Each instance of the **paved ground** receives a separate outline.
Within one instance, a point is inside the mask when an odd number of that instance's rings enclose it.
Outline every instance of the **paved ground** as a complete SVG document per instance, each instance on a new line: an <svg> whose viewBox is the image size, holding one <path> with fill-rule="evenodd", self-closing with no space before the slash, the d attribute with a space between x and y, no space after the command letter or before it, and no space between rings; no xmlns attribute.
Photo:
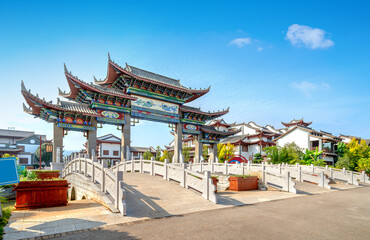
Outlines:
<svg viewBox="0 0 370 240"><path fill-rule="evenodd" d="M369 239L370 233L370 186L342 191L335 191L298 198L292 198L283 200L231 208L226 208L212 211L190 214L183 216L159 219L131 225L116 225L106 226L86 232L54 238L60 240L87 239L212 239L314 239Z"/></svg>
<svg viewBox="0 0 370 240"><path fill-rule="evenodd" d="M8 224L4 229L5 234L3 239L17 239L34 237L42 235L48 235L57 233L66 232L97 227L108 224L114 224L128 222L129 219L125 219L118 214L111 213L109 210L99 204L89 200L71 201L66 207L59 207L29 210L15 211L13 212Z"/></svg>
<svg viewBox="0 0 370 240"><path fill-rule="evenodd" d="M133 173L127 173L124 177L126 192L127 216L124 217L119 214L114 214L102 206L90 200L73 201L66 207L62 207L22 211L14 212L10 219L10 223L5 229L4 239L16 239L33 237L94 228L106 225L110 225L122 223L130 223L138 221L171 216L182 216L186 214L250 204L254 204L268 201L306 196L306 195L330 192L330 191L314 185L306 183L296 183L300 194L294 194L277 191L220 192L219 195L219 204L214 204L202 198L199 194L181 187L177 183L165 181L159 177L154 177L147 174ZM337 189L353 188L355 186L347 185L337 185Z"/></svg>

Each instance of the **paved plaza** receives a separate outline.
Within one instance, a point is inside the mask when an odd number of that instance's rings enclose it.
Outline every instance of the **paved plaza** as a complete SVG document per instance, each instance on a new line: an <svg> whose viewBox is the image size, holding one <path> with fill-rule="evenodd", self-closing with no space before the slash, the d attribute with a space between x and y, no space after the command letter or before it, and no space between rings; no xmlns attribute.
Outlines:
<svg viewBox="0 0 370 240"><path fill-rule="evenodd" d="M214 211L196 213L172 218L164 218L131 225L119 225L104 226L93 230L54 238L60 240L87 239L175 239L282 239L335 239L369 239L370 231L369 225L370 221L370 208L369 204L370 194L370 187L361 187L342 191L333 191L325 193L308 195L304 197L287 199L279 201L266 202L238 207L221 209Z"/></svg>
<svg viewBox="0 0 370 240"><path fill-rule="evenodd" d="M180 187L178 183L165 181L159 176L154 177L147 174L135 173L127 173L124 176L126 194L127 216L123 216L118 213L112 213L106 208L91 200L84 200L72 201L65 207L58 207L33 210L14 211L10 219L10 223L5 229L4 239L14 239L29 238L47 235L53 235L61 233L65 234L69 232L85 230L98 227L106 227L121 224L128 224L166 217L183 217L188 214L208 211L213 212L218 209L227 208L236 206L256 204L269 201L286 199L291 198L301 198L308 195L323 194L340 190L352 189L357 187L352 185L338 184L331 185L335 190L329 190L307 183L297 182L298 195L274 190L262 191L232 192L228 191L219 193L219 204L215 204L202 198L200 194Z"/></svg>

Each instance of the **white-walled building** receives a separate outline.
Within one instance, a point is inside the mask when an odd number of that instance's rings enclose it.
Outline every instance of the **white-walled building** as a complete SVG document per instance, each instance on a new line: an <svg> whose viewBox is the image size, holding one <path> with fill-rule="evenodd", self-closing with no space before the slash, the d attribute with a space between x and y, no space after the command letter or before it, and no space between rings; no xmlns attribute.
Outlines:
<svg viewBox="0 0 370 240"><path fill-rule="evenodd" d="M274 139L284 133L288 128L276 129L272 125L261 126L252 121L245 123L245 122L237 124L226 124L222 118L221 120L216 120L210 124L215 126L220 125L227 126L227 131L234 131L238 132L234 135L224 139L221 143L227 144L228 143L235 145L235 150L234 154L239 155L245 157L249 161L253 160L255 154L259 153L263 156L265 155L264 148L275 145Z"/></svg>
<svg viewBox="0 0 370 240"><path fill-rule="evenodd" d="M13 155L18 158L18 164L27 166L33 165L35 158L35 152L40 145L40 136L43 143L48 143L52 142L46 139L46 135L38 135L33 132L29 131L23 131L7 129L0 129L0 155L8 154Z"/></svg>
<svg viewBox="0 0 370 240"><path fill-rule="evenodd" d="M283 147L285 144L294 142L296 144L304 151L307 149L312 150L316 150L323 151L322 158L329 164L334 164L335 160L338 156L336 152L337 148L337 143L342 141L343 139L335 136L328 132L322 131L317 131L309 127L308 126L312 123L306 123L304 124L300 123L290 124L288 131L283 134L274 140L277 146Z"/></svg>
<svg viewBox="0 0 370 240"><path fill-rule="evenodd" d="M121 160L121 139L116 136L112 134L108 134L97 138L97 154L99 159L106 160L110 161L111 163L118 162ZM140 159L146 151L150 151L155 157L156 153L156 149L155 149L151 146L149 147L130 147L130 151L131 155L134 159Z"/></svg>

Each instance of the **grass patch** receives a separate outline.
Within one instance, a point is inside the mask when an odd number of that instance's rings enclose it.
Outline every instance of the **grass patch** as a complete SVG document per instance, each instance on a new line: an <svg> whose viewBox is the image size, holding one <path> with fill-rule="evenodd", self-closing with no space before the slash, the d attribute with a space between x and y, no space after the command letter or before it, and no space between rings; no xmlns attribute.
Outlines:
<svg viewBox="0 0 370 240"><path fill-rule="evenodd" d="M4 239L3 238L4 230L2 229L6 226L11 215L11 211L13 210L15 203L15 201L8 201L10 202L2 203L2 212L3 216L4 217L0 218L0 240Z"/></svg>
<svg viewBox="0 0 370 240"><path fill-rule="evenodd" d="M251 175L230 175L230 177L241 177L241 178L254 177Z"/></svg>

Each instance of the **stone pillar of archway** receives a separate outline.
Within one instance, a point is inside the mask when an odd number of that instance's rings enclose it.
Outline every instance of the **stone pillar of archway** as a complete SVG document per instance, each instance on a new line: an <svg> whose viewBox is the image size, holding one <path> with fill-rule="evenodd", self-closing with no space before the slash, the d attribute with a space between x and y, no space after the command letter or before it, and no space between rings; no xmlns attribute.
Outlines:
<svg viewBox="0 0 370 240"><path fill-rule="evenodd" d="M92 119L91 122L91 126L95 127L96 130L94 131L89 130L87 134L87 152L88 154L91 158L96 155L97 141L97 124L96 119Z"/></svg>
<svg viewBox="0 0 370 240"><path fill-rule="evenodd" d="M174 153L173 162L176 163L182 163L184 162L182 154L182 123L178 123L177 122L176 127L174 134Z"/></svg>
<svg viewBox="0 0 370 240"><path fill-rule="evenodd" d="M131 125L131 119L130 114L125 114L125 118L126 124L124 124L122 128L121 141L121 161L129 161L130 159L130 152L131 134L131 128L130 123Z"/></svg>
<svg viewBox="0 0 370 240"><path fill-rule="evenodd" d="M217 162L217 145L218 144L214 143L210 145L210 156L209 161L212 162Z"/></svg>
<svg viewBox="0 0 370 240"><path fill-rule="evenodd" d="M57 126L57 125L56 121L53 125L53 157L52 161L55 162L57 162L59 158L59 162L62 160L63 156L63 147L64 129L62 128Z"/></svg>
<svg viewBox="0 0 370 240"><path fill-rule="evenodd" d="M203 145L201 141L201 134L197 134L199 135L194 135L195 150L194 161L196 163L200 163L202 155L203 155Z"/></svg>

